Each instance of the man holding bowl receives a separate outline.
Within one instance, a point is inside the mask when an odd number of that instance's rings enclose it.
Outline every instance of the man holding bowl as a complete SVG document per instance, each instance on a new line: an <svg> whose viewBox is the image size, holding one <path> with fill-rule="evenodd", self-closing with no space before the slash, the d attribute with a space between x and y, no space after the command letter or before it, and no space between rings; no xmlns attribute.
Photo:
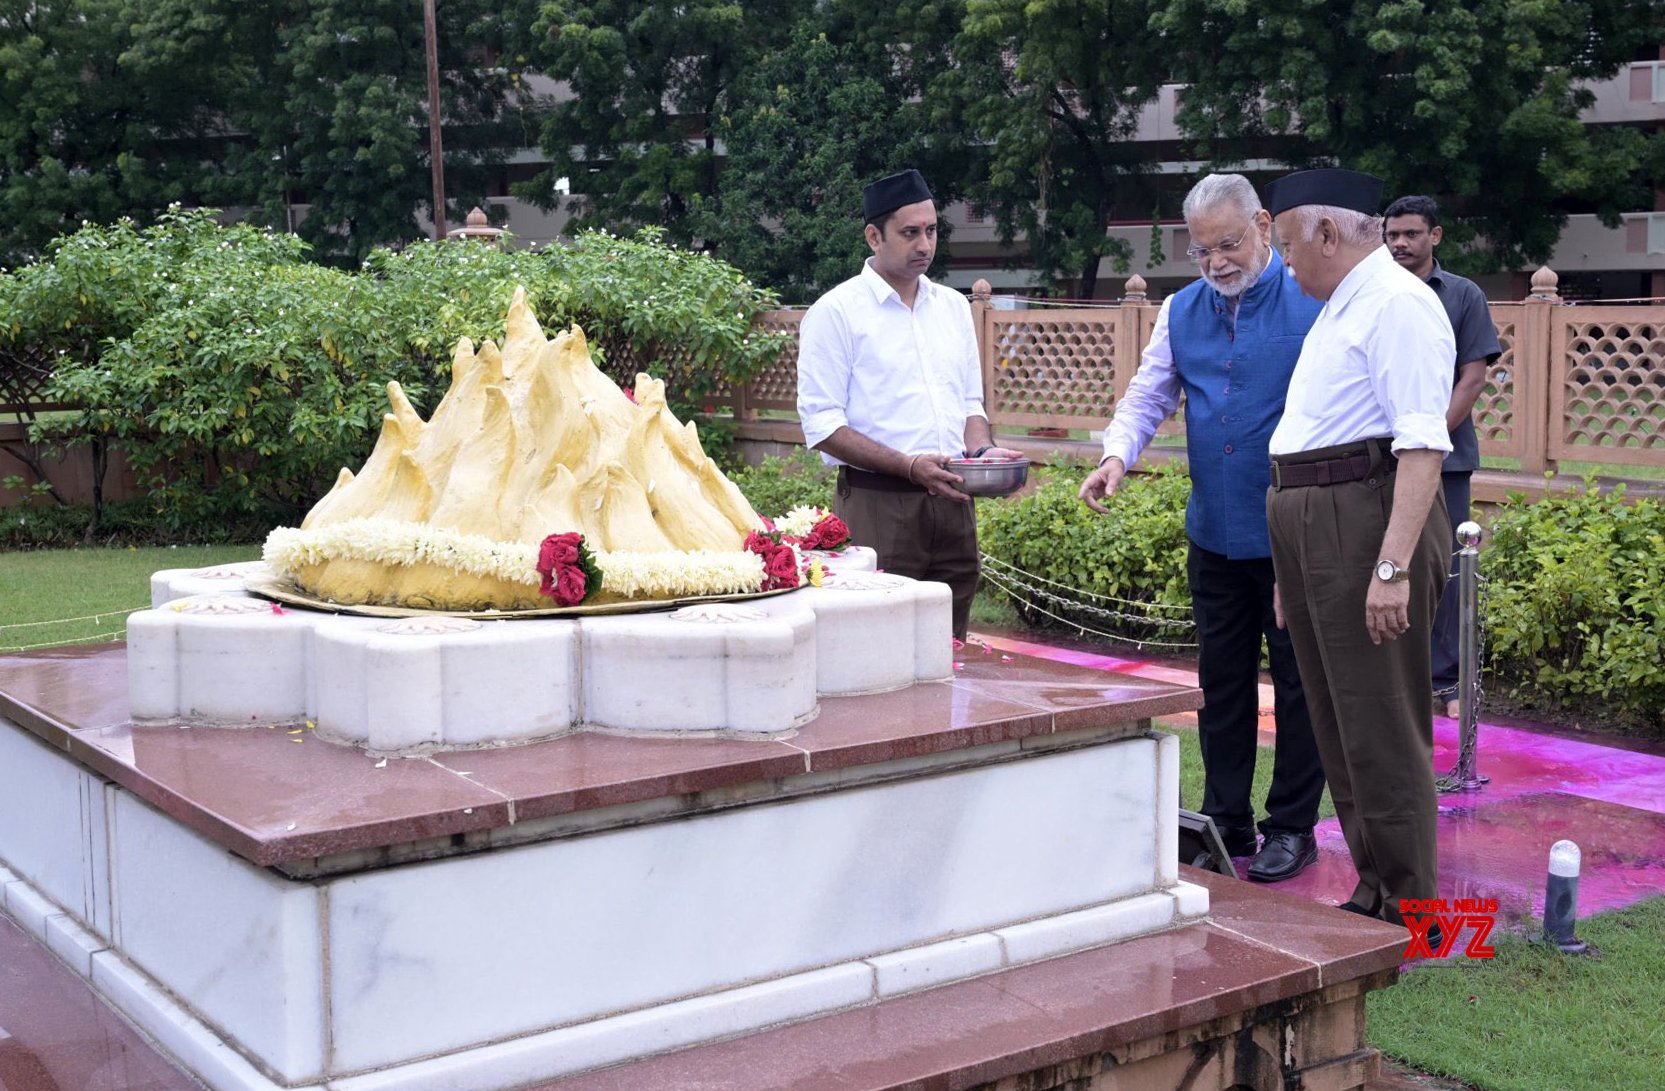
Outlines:
<svg viewBox="0 0 1665 1091"><path fill-rule="evenodd" d="M969 304L964 296L926 278L937 244L938 215L930 191L918 170L906 170L871 183L863 193L864 237L872 253L858 275L829 290L806 313L801 323L798 369L798 411L806 442L839 471L834 511L849 526L852 542L875 549L880 568L917 579L946 583L952 590L954 637L964 640L979 574L975 514L962 477L947 466L953 457L1020 458L1022 453L995 446L984 408L978 352Z"/></svg>

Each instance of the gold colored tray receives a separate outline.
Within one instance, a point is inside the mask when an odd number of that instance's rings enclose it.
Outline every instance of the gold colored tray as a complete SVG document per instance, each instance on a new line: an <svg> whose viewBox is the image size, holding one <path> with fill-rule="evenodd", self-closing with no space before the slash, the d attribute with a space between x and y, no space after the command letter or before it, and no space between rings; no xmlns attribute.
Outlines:
<svg viewBox="0 0 1665 1091"><path fill-rule="evenodd" d="M799 587L721 595L696 596L666 600L638 600L566 607L553 607L518 610L444 610L364 604L339 603L309 594L291 581L269 573L244 577L244 588L253 594L281 603L320 611L361 616L392 618L443 616L483 619L570 617L638 613L674 609L693 604L737 601L782 595L796 591Z"/></svg>

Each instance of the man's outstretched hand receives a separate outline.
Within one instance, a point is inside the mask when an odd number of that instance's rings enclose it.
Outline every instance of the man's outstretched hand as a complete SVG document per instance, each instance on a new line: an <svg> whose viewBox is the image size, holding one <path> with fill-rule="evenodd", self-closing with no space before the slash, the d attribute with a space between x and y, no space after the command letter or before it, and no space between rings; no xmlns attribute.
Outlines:
<svg viewBox="0 0 1665 1091"><path fill-rule="evenodd" d="M1109 457L1085 479L1078 493L1078 497L1092 510L1101 514L1107 513L1108 509L1100 502L1114 495L1125 475L1127 469L1119 457Z"/></svg>

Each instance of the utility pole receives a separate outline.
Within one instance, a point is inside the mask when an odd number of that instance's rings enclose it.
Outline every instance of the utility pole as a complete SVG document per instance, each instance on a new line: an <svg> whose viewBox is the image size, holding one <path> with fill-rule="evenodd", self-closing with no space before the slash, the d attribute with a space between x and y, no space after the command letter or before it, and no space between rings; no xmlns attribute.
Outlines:
<svg viewBox="0 0 1665 1091"><path fill-rule="evenodd" d="M424 28L426 57L433 201L434 239L439 241L446 238L445 206L439 86L435 0L423 0Z"/></svg>

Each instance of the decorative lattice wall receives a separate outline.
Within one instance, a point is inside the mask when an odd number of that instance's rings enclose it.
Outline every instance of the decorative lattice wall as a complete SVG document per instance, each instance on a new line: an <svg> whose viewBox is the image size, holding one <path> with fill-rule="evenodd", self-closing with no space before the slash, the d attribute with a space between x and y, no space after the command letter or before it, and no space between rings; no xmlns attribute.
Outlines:
<svg viewBox="0 0 1665 1091"><path fill-rule="evenodd" d="M1503 349L1502 355L1488 367L1485 384L1477 398L1472 415L1482 453L1494 455L1518 456L1518 434L1515 417L1516 412L1515 393L1518 331L1521 309L1519 305L1504 305L1491 308L1491 316Z"/></svg>
<svg viewBox="0 0 1665 1091"><path fill-rule="evenodd" d="M1559 435L1551 435L1551 454L1555 458L1656 464L1665 450L1665 326L1658 308L1606 308L1602 320L1591 320L1579 310L1556 315L1560 328L1552 342L1562 351L1551 359L1552 394L1557 396L1552 420L1560 420Z"/></svg>
<svg viewBox="0 0 1665 1091"><path fill-rule="evenodd" d="M1102 428L1114 410L1118 334L1123 317L1118 309L1048 311L1034 315L1011 312L991 314L993 357L985 403L991 419L1001 423L1094 429Z"/></svg>
<svg viewBox="0 0 1665 1091"><path fill-rule="evenodd" d="M30 348L9 348L0 353L0 412L24 412L52 408L45 396L45 389L54 369L55 357L49 351Z"/></svg>
<svg viewBox="0 0 1665 1091"><path fill-rule="evenodd" d="M755 327L765 333L781 333L789 335L790 341L777 362L756 376L747 385L745 397L746 411L769 410L796 411L798 344L799 327L804 311L769 311L759 317Z"/></svg>

